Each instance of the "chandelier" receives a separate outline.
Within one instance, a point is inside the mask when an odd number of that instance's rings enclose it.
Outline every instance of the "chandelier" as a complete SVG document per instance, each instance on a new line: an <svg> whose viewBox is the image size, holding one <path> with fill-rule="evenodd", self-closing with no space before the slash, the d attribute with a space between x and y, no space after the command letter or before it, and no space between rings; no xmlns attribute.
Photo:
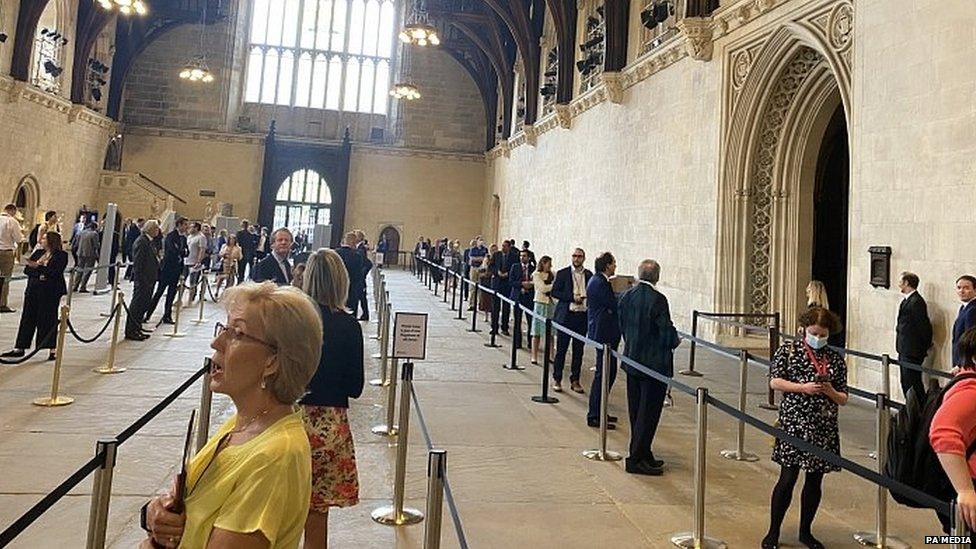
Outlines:
<svg viewBox="0 0 976 549"><path fill-rule="evenodd" d="M140 15L145 15L148 11L146 4L143 0L98 0L99 5L104 9L108 11L111 11L117 8L120 14L125 15L130 15L134 13Z"/></svg>
<svg viewBox="0 0 976 549"><path fill-rule="evenodd" d="M423 0L419 0L414 7L413 13L399 34L399 39L406 44L412 44L420 46L425 46L429 45L438 46L440 43L440 39L434 26L430 24L427 12L423 4Z"/></svg>
<svg viewBox="0 0 976 549"><path fill-rule="evenodd" d="M396 99L400 99L410 101L422 98L419 90L415 85L408 83L396 83L390 93L390 95Z"/></svg>
<svg viewBox="0 0 976 549"><path fill-rule="evenodd" d="M188 61L179 74L180 79L196 82L210 83L214 81L214 77L209 68L203 55L200 55Z"/></svg>

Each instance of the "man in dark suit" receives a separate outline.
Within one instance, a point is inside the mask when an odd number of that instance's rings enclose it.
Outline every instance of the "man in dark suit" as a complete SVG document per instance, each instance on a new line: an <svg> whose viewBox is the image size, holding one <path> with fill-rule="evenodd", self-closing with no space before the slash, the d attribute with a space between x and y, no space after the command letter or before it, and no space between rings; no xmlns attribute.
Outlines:
<svg viewBox="0 0 976 549"><path fill-rule="evenodd" d="M528 250L522 250L520 254L520 260L511 267L510 274L510 283L511 287L510 298L516 303L533 311L534 301L534 296L532 276L536 266L530 262ZM522 330L527 329L530 322L522 324L523 312L520 307L516 307L514 313L516 332L513 338L513 345L517 349L522 348Z"/></svg>
<svg viewBox="0 0 976 549"><path fill-rule="evenodd" d="M619 300L619 325L625 342L624 355L647 368L670 378L673 374L673 351L681 341L671 320L667 298L655 288L660 276L660 266L656 261L647 259L641 262L638 268L639 283L624 293ZM657 476L663 474L663 461L655 459L652 450L653 439L658 425L667 391L667 385L625 364L623 368L627 374L627 388L628 408L631 431L629 454L624 467L628 473Z"/></svg>
<svg viewBox="0 0 976 549"><path fill-rule="evenodd" d="M163 259L161 264L155 293L144 320L148 322L154 312L163 293L166 293L164 313L160 323L165 324L174 324L171 314L173 304L178 288L183 270L183 259L188 253L185 235L189 224L186 218L181 217L176 220L175 228L165 237L163 244Z"/></svg>
<svg viewBox="0 0 976 549"><path fill-rule="evenodd" d="M350 232L345 235L344 240L341 246L337 251L342 259L347 271L350 283L347 300L347 308L351 311L355 311L361 296L362 286L365 282L365 258L356 248L358 241L356 234L354 232Z"/></svg>
<svg viewBox="0 0 976 549"><path fill-rule="evenodd" d="M292 276L291 271L292 267L289 261L289 256L294 237L287 228L279 228L272 235L271 253L255 264L251 271L251 277L254 282L273 281L279 286L291 284Z"/></svg>
<svg viewBox="0 0 976 549"><path fill-rule="evenodd" d="M128 315L125 328L125 339L139 341L146 339L148 335L143 333L141 325L145 318L151 301L153 288L158 278L159 272L159 261L153 240L158 236L160 229L157 220L151 219L143 224L142 234L133 242L132 253L131 276L133 283L133 288Z"/></svg>
<svg viewBox="0 0 976 549"><path fill-rule="evenodd" d="M587 284L587 337L596 342L605 344L611 349L616 350L621 337L618 321L617 299L608 278L614 276L616 267L615 259L610 252L604 252L595 261L595 274ZM603 375L609 375L608 384L611 390L617 373L617 360L611 356L609 372L603 372L603 348L598 348L596 352L596 370L591 387L589 398L589 407L587 415L587 424L592 427L599 427L600 421L601 386ZM617 421L616 417L608 414L607 421L611 423ZM614 429L615 425L608 425L608 429Z"/></svg>
<svg viewBox="0 0 976 549"><path fill-rule="evenodd" d="M582 336L587 332L587 316L586 289L593 273L584 267L585 251L577 247L572 253L572 265L557 271L550 295L558 301L553 315L555 322ZM577 393L584 393L583 389L579 382L585 343L557 329L556 338L556 352L553 365L553 390L560 393L567 351L572 340L572 353L570 375L571 390Z"/></svg>
<svg viewBox="0 0 976 549"><path fill-rule="evenodd" d="M900 277L899 288L904 297L899 308L896 330L896 347L899 362L922 365L932 342L932 326L928 316L926 302L918 292L919 278L915 273L903 272ZM900 376L903 393L907 400L909 389L914 388L917 395L923 398L925 391L921 371L908 368L903 365L900 368Z"/></svg>
<svg viewBox="0 0 976 549"><path fill-rule="evenodd" d="M362 256L364 264L363 271L361 276L360 295L357 307L361 308L362 312L358 319L361 321L369 321L369 310L367 296L367 286L366 279L374 264L368 259L368 243L366 242L365 233L359 229L355 231L358 243L356 249ZM353 309L353 315L356 315L357 310Z"/></svg>
<svg viewBox="0 0 976 549"><path fill-rule="evenodd" d="M519 262L519 256L512 246L511 242L506 240L502 244L502 249L495 253L491 261L492 289L500 295L510 296L512 288L510 273L512 266ZM492 311L492 332L497 334L500 321L502 334L509 335L509 325L510 303L496 298Z"/></svg>
<svg viewBox="0 0 976 549"><path fill-rule="evenodd" d="M963 275L957 279L956 284L957 295L962 303L957 317L954 323L952 333L952 366L960 366L961 358L957 349L957 343L964 333L970 329L976 326L976 277L969 275Z"/></svg>
<svg viewBox="0 0 976 549"><path fill-rule="evenodd" d="M258 235L250 231L250 225L248 220L242 220L241 224L241 228L237 233L237 238L238 244L241 248L242 258L238 263L238 283L245 281L245 271L249 265L253 263L256 253L259 239Z"/></svg>

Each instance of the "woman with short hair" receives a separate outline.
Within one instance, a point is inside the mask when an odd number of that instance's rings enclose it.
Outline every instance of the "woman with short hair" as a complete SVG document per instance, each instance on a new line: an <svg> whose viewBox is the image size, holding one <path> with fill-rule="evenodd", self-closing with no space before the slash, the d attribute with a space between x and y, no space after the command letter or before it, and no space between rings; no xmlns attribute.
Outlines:
<svg viewBox="0 0 976 549"><path fill-rule="evenodd" d="M354 444L347 413L350 398L359 398L364 388L364 355L361 325L346 308L350 282L348 274L340 255L331 249L321 248L308 257L303 278L303 289L318 305L322 321L321 358L306 394L301 400L305 425L311 447L312 475L312 490L309 512L305 527L305 549L326 548L328 540L328 515L330 507L346 507L356 505L359 500L359 486Z"/></svg>
<svg viewBox="0 0 976 549"><path fill-rule="evenodd" d="M822 307L813 306L799 315L802 339L786 342L778 348L773 358L770 373L770 388L784 393L779 409L779 421L783 430L790 434L833 454L839 455L840 449L838 418L838 407L847 404L848 397L846 365L842 356L826 344L830 334L840 332L841 324L837 315ZM781 466L780 475L771 495L771 517L769 529L761 544L762 549L777 549L779 545L780 527L791 502L793 490L802 468L806 475L801 497L799 541L810 549L821 549L825 546L812 535L811 527L821 500L823 474L841 469L808 452L799 449L777 438L771 459Z"/></svg>
<svg viewBox="0 0 976 549"><path fill-rule="evenodd" d="M227 290L224 300L228 311L227 326L218 325L218 334L212 342L211 390L230 396L237 411L192 459L187 470L184 512L172 513L174 493L152 499L145 508L145 526L151 537L140 546L145 549L156 546L211 549L296 548L301 540L311 489L311 456L301 414L296 405L316 369L320 356L321 322L314 303L298 289L267 283L246 283Z"/></svg>

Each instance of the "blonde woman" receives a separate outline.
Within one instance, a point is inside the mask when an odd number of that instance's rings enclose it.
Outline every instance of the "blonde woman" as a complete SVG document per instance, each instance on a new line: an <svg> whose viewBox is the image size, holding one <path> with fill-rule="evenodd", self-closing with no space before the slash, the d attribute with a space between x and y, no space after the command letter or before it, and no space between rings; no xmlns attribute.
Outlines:
<svg viewBox="0 0 976 549"><path fill-rule="evenodd" d="M350 279L341 257L334 250L323 248L311 254L307 261L303 278L303 289L319 307L323 328L321 360L301 402L312 455L312 490L309 513L305 526L305 549L321 549L327 547L328 533L328 515L330 507L346 507L358 504L359 490L358 475L353 440L347 414L350 398L359 398L364 388L364 358L362 331L359 322L346 308Z"/></svg>
<svg viewBox="0 0 976 549"><path fill-rule="evenodd" d="M311 489L311 461L309 443L296 402L303 393L319 362L322 325L315 305L299 289L267 283L246 283L228 290L223 301L227 308L227 326L218 325L218 335L214 338L210 387L214 392L228 395L237 410L192 459L187 470L184 511L176 513L171 510L175 500L172 493L152 499L143 510L144 524L149 536L139 548L180 547L184 549L247 548L292 549L299 546L306 517Z"/></svg>
<svg viewBox="0 0 976 549"><path fill-rule="evenodd" d="M815 280L811 280L806 288L807 308L820 307L824 309L830 309L825 285L821 281Z"/></svg>
<svg viewBox="0 0 976 549"><path fill-rule="evenodd" d="M227 238L227 243L223 245L218 254L222 264L222 269L217 278L216 285L215 296L219 296L220 290L223 283L226 279L228 289L234 285L239 261L241 261L243 256L242 248L238 245L237 236L231 233Z"/></svg>
<svg viewBox="0 0 976 549"><path fill-rule="evenodd" d="M534 304L534 316L531 324L532 348L532 364L538 364L538 358L541 339L545 333L545 319L551 319L553 315L553 302L550 294L554 280L554 274L552 270L552 258L544 255L539 261L537 269L533 272Z"/></svg>

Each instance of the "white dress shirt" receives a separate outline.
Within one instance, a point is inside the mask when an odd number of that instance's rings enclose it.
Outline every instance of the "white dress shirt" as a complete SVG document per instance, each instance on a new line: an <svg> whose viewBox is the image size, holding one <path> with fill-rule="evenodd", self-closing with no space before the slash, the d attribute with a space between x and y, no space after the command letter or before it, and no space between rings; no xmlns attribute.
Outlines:
<svg viewBox="0 0 976 549"><path fill-rule="evenodd" d="M23 239L20 223L16 219L4 212L0 216L0 251L14 251Z"/></svg>

